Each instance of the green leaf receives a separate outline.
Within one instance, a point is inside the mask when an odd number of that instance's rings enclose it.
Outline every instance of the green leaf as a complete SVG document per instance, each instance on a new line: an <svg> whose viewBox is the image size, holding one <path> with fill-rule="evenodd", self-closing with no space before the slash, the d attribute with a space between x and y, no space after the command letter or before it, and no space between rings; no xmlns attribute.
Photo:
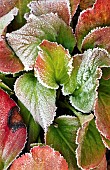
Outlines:
<svg viewBox="0 0 110 170"><path fill-rule="evenodd" d="M79 166L80 167L84 169L89 169L94 168L99 165L99 164L102 160L105 154L106 149L105 148L102 141L100 134L97 129L95 123L94 119L89 122L86 122L83 126L83 127L79 129L77 136L77 141L78 147L76 151L77 157L77 162Z"/></svg>
<svg viewBox="0 0 110 170"><path fill-rule="evenodd" d="M77 45L80 51L81 49L81 45L84 38L91 30L96 28L99 27L110 26L110 1L108 0L105 1L101 0L97 0L94 5L93 8L90 8L81 12L79 18L78 17L78 22L76 28L75 34L76 34L77 41Z"/></svg>
<svg viewBox="0 0 110 170"><path fill-rule="evenodd" d="M110 79L106 80L102 79L100 81L100 85L98 89L98 97L95 103L94 113L95 113L96 118L96 122L98 130L99 130L104 137L110 140L110 129L109 131L110 127Z"/></svg>
<svg viewBox="0 0 110 170"><path fill-rule="evenodd" d="M46 132L48 126L51 124L54 118L56 109L55 102L56 98L56 94L55 90L48 89L42 86L37 80L32 73L27 73L18 78L15 84L15 91L16 95L18 98L31 113L35 121L39 123Z"/></svg>
<svg viewBox="0 0 110 170"><path fill-rule="evenodd" d="M52 13L50 12L55 13L57 13L59 17L63 19L67 25L70 25L71 16L70 11L69 1L65 0L56 0L58 1L54 0L48 1L49 0L44 1L46 0L40 0L38 1L34 1L30 2L29 7L31 9L31 13L32 13L37 16L39 16L43 14Z"/></svg>
<svg viewBox="0 0 110 170"><path fill-rule="evenodd" d="M70 72L72 67L71 64L72 64L70 56L67 50L65 50L62 46L57 44L57 43L50 42L46 40L44 40L40 45L41 51L39 51L38 56L36 60L35 66L34 71L35 69L35 74L38 78L39 81L45 86L49 88L56 89L61 85L65 84L68 81L69 77L69 72Z"/></svg>
<svg viewBox="0 0 110 170"><path fill-rule="evenodd" d="M30 1L33 1L31 0L17 0L16 7L19 9L18 14L15 18L11 26L12 26L13 30L17 29L24 25L26 22L25 17L24 19L24 14L28 12L29 12L29 8L27 6Z"/></svg>
<svg viewBox="0 0 110 170"><path fill-rule="evenodd" d="M77 76L80 65L82 61L82 55L77 55L79 54L75 55L73 58L72 68L73 66L73 68L69 77L69 78L68 82L64 84L62 91L64 95L72 94L75 90L77 86Z"/></svg>
<svg viewBox="0 0 110 170"><path fill-rule="evenodd" d="M84 52L84 54L82 54L82 61L79 67L77 75L77 85L75 90L72 94L70 98L70 101L72 105L73 106L77 109L85 113L86 113L90 112L93 108L95 100L97 96L96 90L99 84L98 78L99 80L102 74L102 72L100 68L100 67L109 66L110 66L110 57L106 51L102 49L96 48L95 48L92 50L90 49ZM74 79L73 80L74 82Z"/></svg>
<svg viewBox="0 0 110 170"><path fill-rule="evenodd" d="M60 44L61 44L66 48L70 50L70 52L72 52L76 42L75 43L75 38L73 34L72 30L73 29L66 25L66 24L63 20L59 18L57 14L50 13L50 14L43 15L39 16L38 17L32 14L29 15L29 17L27 17L27 24L26 24L20 29L9 34L7 34L7 38L8 42L13 49L16 54L20 59L24 65L25 66L25 70L29 70L33 69L36 58L38 53L39 48L39 44L43 41L42 40L46 39L53 42L56 41ZM65 37L64 35L65 33Z"/></svg>
<svg viewBox="0 0 110 170"><path fill-rule="evenodd" d="M107 170L107 163L106 156L105 154L102 160L97 167L92 170Z"/></svg>
<svg viewBox="0 0 110 170"><path fill-rule="evenodd" d="M79 169L76 162L76 155L75 151L77 146L75 142L76 142L76 135L77 131L80 126L80 124L78 118L70 116L62 116L55 119L54 124L50 126L46 134L46 144L47 144L53 147L54 149L59 151L64 157L68 163L69 167L70 170L77 170Z"/></svg>
<svg viewBox="0 0 110 170"><path fill-rule="evenodd" d="M40 125L36 122L34 120L31 114L27 108L18 100L18 105L20 108L20 112L24 122L26 124L28 136L27 145L26 145L29 152L30 148L31 143L33 143L37 142L37 140L41 129Z"/></svg>
<svg viewBox="0 0 110 170"><path fill-rule="evenodd" d="M82 50L87 50L85 49L91 48L98 47L106 49L110 54L110 36L109 38L110 32L110 27L104 27L102 28L98 28L91 31L84 39L82 43Z"/></svg>

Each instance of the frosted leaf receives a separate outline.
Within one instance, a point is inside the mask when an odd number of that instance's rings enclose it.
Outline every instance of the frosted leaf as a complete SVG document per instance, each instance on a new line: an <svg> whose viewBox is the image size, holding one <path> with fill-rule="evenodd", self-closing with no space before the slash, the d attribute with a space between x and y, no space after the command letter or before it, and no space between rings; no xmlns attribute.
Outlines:
<svg viewBox="0 0 110 170"><path fill-rule="evenodd" d="M94 119L91 119L93 120L87 122L78 130L77 137L76 141L78 145L78 147L76 151L77 161L78 166L82 169L92 169L98 166L103 159L106 151L106 149L103 144L100 134L97 128L96 127Z"/></svg>
<svg viewBox="0 0 110 170"><path fill-rule="evenodd" d="M36 170L34 169L39 170L68 170L68 165L65 159L62 157L58 151L54 151L51 147L47 146L36 146L31 149L30 153L27 153L14 161L10 169L11 170L28 170L26 169L32 170Z"/></svg>
<svg viewBox="0 0 110 170"><path fill-rule="evenodd" d="M69 77L69 73L68 73L72 67L71 58L68 52L68 50L65 50L62 46L57 44L57 43L50 42L46 40L44 40L40 45L41 51L39 51L38 56L36 60L35 66L34 71L35 69L35 74L38 78L41 84L48 88L55 89L56 89L60 86L58 85L63 85L67 82L68 82Z"/></svg>
<svg viewBox="0 0 110 170"><path fill-rule="evenodd" d="M24 147L24 145L26 141L26 128L21 117L20 112L19 114L19 109L15 102L9 97L9 95L2 90L0 88L0 169L7 169L14 159L17 157Z"/></svg>
<svg viewBox="0 0 110 170"><path fill-rule="evenodd" d="M76 12L77 9L80 2L80 0L69 0L70 2L71 9L72 17L73 17Z"/></svg>
<svg viewBox="0 0 110 170"><path fill-rule="evenodd" d="M26 74L25 74L19 78L17 80L15 84L15 91L16 95L18 98L30 112L32 115L35 121L37 121L42 127L46 131L48 126L51 124L54 118L56 109L55 102L56 98L56 94L55 90L48 89L41 85L33 75L34 74L28 73Z"/></svg>
<svg viewBox="0 0 110 170"><path fill-rule="evenodd" d="M14 16L16 16L18 12L18 9L17 8L13 8L9 13L5 15L0 18L0 35L4 35L4 33L6 28L11 22L14 18Z"/></svg>
<svg viewBox="0 0 110 170"><path fill-rule="evenodd" d="M75 45L75 38L72 32L72 29L64 23L65 22L56 15L58 14L49 13L51 14L42 15L38 17L32 14L27 17L27 24L26 24L20 29L9 34L7 34L7 38L8 42L13 49L24 65L25 66L25 70L32 70L38 53L38 47L42 40L45 39L49 40L50 41L56 41L61 44L66 48L67 48L72 52L73 49ZM64 35L65 33L65 37Z"/></svg>
<svg viewBox="0 0 110 170"><path fill-rule="evenodd" d="M54 120L54 124L49 127L47 132L46 135L46 144L50 145L51 146L60 152L64 157L67 160L68 164L70 170L79 170L78 165L77 167L76 154L76 149L77 147L76 142L77 130L79 129L80 125L79 119L78 118L73 116L68 116L64 115L59 117ZM67 113L68 115L68 112Z"/></svg>
<svg viewBox="0 0 110 170"><path fill-rule="evenodd" d="M69 0L56 0L58 1L54 0L40 0L38 1L33 1L28 5L31 10L31 14L32 13L37 16L44 14L51 13L51 12L56 13L57 13L59 17L61 17L69 26L70 24L71 16L70 11L70 7Z"/></svg>
<svg viewBox="0 0 110 170"><path fill-rule="evenodd" d="M0 17L1 17L6 14L13 8L14 8L15 4L16 4L17 0L0 0Z"/></svg>
<svg viewBox="0 0 110 170"><path fill-rule="evenodd" d="M102 75L102 71L101 71L100 67L109 66L110 66L110 57L106 50L98 48L94 48L93 50L90 49L84 52L84 54L82 54L82 61L79 67L76 77L76 88L74 92L72 94L70 98L71 104L77 109L85 113L86 113L90 112L93 108L95 101L95 100L97 96L96 90L99 85L99 83L98 79L100 79ZM73 61L74 63L74 60Z"/></svg>

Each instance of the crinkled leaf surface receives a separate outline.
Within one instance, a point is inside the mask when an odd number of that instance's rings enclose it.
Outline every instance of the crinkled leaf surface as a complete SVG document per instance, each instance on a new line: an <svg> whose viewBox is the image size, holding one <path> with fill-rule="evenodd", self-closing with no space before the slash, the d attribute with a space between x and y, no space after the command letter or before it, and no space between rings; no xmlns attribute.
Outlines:
<svg viewBox="0 0 110 170"><path fill-rule="evenodd" d="M77 85L76 89L71 96L70 99L71 104L77 109L85 113L86 113L90 112L93 108L94 103L96 98L96 90L98 86L99 83L98 80L101 76L102 73L100 68L98 67L109 66L110 64L110 57L106 51L102 49L96 48L95 48L92 50L90 49L84 52L84 54L82 54L82 61L77 74Z"/></svg>
<svg viewBox="0 0 110 170"><path fill-rule="evenodd" d="M75 32L77 39L77 44L80 51L81 49L81 44L84 37L93 29L100 26L109 26L110 24L110 1L108 0L105 1L101 0L96 0L96 2L93 7L93 8L85 10L87 11L82 11L82 12L79 17L77 26L76 27L76 32Z"/></svg>
<svg viewBox="0 0 110 170"><path fill-rule="evenodd" d="M60 44L61 44L66 48L68 48L71 53L75 45L75 38L72 32L72 29L68 26L66 24L63 20L59 18L57 14L50 13L50 14L43 15L39 16L38 17L32 14L27 18L27 24L26 24L20 29L9 34L7 34L7 38L8 42L11 46L24 65L26 70L28 70L33 69L34 63L37 56L38 50L38 46L41 42L42 40L47 39L50 41L56 41Z"/></svg>
<svg viewBox="0 0 110 170"><path fill-rule="evenodd" d="M0 0L0 17L1 17L6 14L13 8L14 8L15 5L18 0Z"/></svg>
<svg viewBox="0 0 110 170"><path fill-rule="evenodd" d="M55 107L56 94L55 90L48 89L41 85L34 76L34 75L30 73L27 73L18 78L15 84L15 91L16 95L18 98L31 113L35 121L37 121L45 130L46 131L48 126L51 124L54 118L55 114L56 106Z"/></svg>
<svg viewBox="0 0 110 170"><path fill-rule="evenodd" d="M76 135L77 131L80 126L80 122L79 122L78 118L70 116L62 116L55 119L54 124L50 126L47 133L46 134L46 144L47 144L51 146L60 152L64 157L68 163L69 167L70 170L77 170L79 169L76 162L76 155L75 151L77 146L75 142L76 140Z"/></svg>
<svg viewBox="0 0 110 170"><path fill-rule="evenodd" d="M30 10L31 8L31 13L32 13L37 16L44 14L45 14L53 12L53 13L57 13L59 17L61 17L69 26L70 24L71 17L70 13L70 9L69 2L68 0L45 0L47 1L43 0L38 0L40 1L32 1L29 5Z"/></svg>
<svg viewBox="0 0 110 170"><path fill-rule="evenodd" d="M71 11L73 17L77 9L80 2L80 0L68 0L70 1Z"/></svg>
<svg viewBox="0 0 110 170"><path fill-rule="evenodd" d="M45 170L43 169L48 170L68 170L68 166L65 160L60 154L59 152L55 151L51 148L48 146L36 146L31 149L30 153L27 153L16 160L15 160L10 169L11 170L28 170L26 169L33 170Z"/></svg>
<svg viewBox="0 0 110 170"><path fill-rule="evenodd" d="M110 140L110 89L109 91L110 87L110 79L107 80L101 79L99 88L98 89L98 97L95 104L95 111L96 121L97 127L102 134L104 136L108 139Z"/></svg>
<svg viewBox="0 0 110 170"><path fill-rule="evenodd" d="M36 58L35 68L34 68L36 76L37 76L39 81L45 86L53 89L57 89L59 86L59 84L62 85L68 81L69 77L69 72L72 67L71 64L72 64L70 56L67 49L66 51L62 46L57 44L57 43L50 42L46 40L44 40L40 45L40 47L42 50L43 51L39 51L37 59Z"/></svg>
<svg viewBox="0 0 110 170"><path fill-rule="evenodd" d="M26 141L26 129L21 117L21 116L19 113L19 109L15 102L9 97L9 95L2 90L0 88L0 169L7 169L8 167L16 157L20 153L23 148Z"/></svg>
<svg viewBox="0 0 110 170"><path fill-rule="evenodd" d="M95 0L80 0L80 8L83 10L93 6L93 5L95 2Z"/></svg>
<svg viewBox="0 0 110 170"><path fill-rule="evenodd" d="M69 77L69 81L68 79L67 83L65 83L62 90L64 95L72 94L75 90L77 86L77 76L80 65L82 61L82 55L76 55L73 57L73 61L72 66L73 68Z"/></svg>
<svg viewBox="0 0 110 170"><path fill-rule="evenodd" d="M77 157L77 162L80 167L84 169L87 169L94 168L99 165L100 162L102 161L105 154L106 149L105 148L102 141L100 134L97 129L95 125L95 123L94 119L89 122L86 122L79 130L77 135L78 135L77 139L78 147L76 151Z"/></svg>
<svg viewBox="0 0 110 170"><path fill-rule="evenodd" d="M104 28L99 28L95 29L85 37L82 43L82 50L87 50L85 49L91 48L98 47L106 49L110 54L110 27L102 27Z"/></svg>

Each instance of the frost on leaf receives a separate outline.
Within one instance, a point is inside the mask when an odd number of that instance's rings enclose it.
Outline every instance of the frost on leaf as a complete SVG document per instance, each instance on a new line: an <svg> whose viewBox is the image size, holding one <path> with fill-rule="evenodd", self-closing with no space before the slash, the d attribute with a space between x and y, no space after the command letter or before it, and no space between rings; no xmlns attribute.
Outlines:
<svg viewBox="0 0 110 170"><path fill-rule="evenodd" d="M84 39L82 43L82 50L84 50L90 48L98 47L106 49L110 54L110 27L104 27L102 28L98 28L91 31Z"/></svg>
<svg viewBox="0 0 110 170"><path fill-rule="evenodd" d="M37 1L34 1L30 2L29 7L31 9L31 13L35 14L33 15L39 16L43 14L52 13L50 12L57 13L59 17L63 19L67 24L68 25L70 25L71 15L70 16L70 11L69 0L56 0L58 1L54 0L41 0Z"/></svg>
<svg viewBox="0 0 110 170"><path fill-rule="evenodd" d="M103 158L97 167L92 170L107 170L107 162L105 154Z"/></svg>
<svg viewBox="0 0 110 170"><path fill-rule="evenodd" d="M65 159L62 157L58 151L54 151L51 147L47 146L36 146L31 149L30 153L25 153L27 154L23 155L19 158L15 160L10 169L11 170L28 170L26 169L32 170L36 170L34 169L39 170L68 170L68 165Z"/></svg>
<svg viewBox="0 0 110 170"><path fill-rule="evenodd" d="M13 8L9 13L5 15L0 18L0 35L5 35L6 29L6 28L11 22L14 18L14 16L16 16L18 12L18 9L17 8Z"/></svg>
<svg viewBox="0 0 110 170"><path fill-rule="evenodd" d="M35 74L38 78L39 81L45 86L53 89L57 89L59 86L64 84L68 81L69 77L69 71L70 71L72 66L71 65L71 59L68 51L64 49L61 45L59 45L56 43L50 42L46 40L44 40L40 45L41 51L39 51L38 56L36 60L35 66L34 71L35 69Z"/></svg>
<svg viewBox="0 0 110 170"><path fill-rule="evenodd" d="M110 79L106 80L102 79L100 81L100 85L98 89L98 97L95 104L95 111L94 111L96 118L96 123L97 127L101 133L104 137L110 140Z"/></svg>
<svg viewBox="0 0 110 170"><path fill-rule="evenodd" d="M82 61L82 55L77 55L79 54L76 55L73 57L72 70L68 80L67 83L64 84L62 91L64 95L72 94L75 90L77 86L77 75L80 65Z"/></svg>
<svg viewBox="0 0 110 170"><path fill-rule="evenodd" d="M80 2L80 0L69 0L70 2L71 9L72 17L73 17L76 12L77 9Z"/></svg>
<svg viewBox="0 0 110 170"><path fill-rule="evenodd" d="M25 74L19 78L17 80L15 84L15 91L16 95L18 98L30 112L32 115L35 121L39 123L46 132L48 126L51 124L54 118L56 109L55 102L56 98L56 94L55 90L48 89L41 85L34 76L34 75L30 73L26 73L28 74Z"/></svg>
<svg viewBox="0 0 110 170"><path fill-rule="evenodd" d="M6 14L13 8L14 8L15 5L18 0L0 0L0 17L1 17Z"/></svg>
<svg viewBox="0 0 110 170"><path fill-rule="evenodd" d="M92 50L90 49L86 51L82 54L82 61L80 65L76 76L77 81L76 83L77 85L75 90L70 97L70 101L73 106L77 109L85 113L86 113L90 112L93 108L95 100L97 96L96 90L99 84L98 78L99 79L100 79L102 74L100 67L109 66L110 66L110 57L106 51L102 49L96 48L95 48ZM73 61L74 63L74 60Z"/></svg>
<svg viewBox="0 0 110 170"><path fill-rule="evenodd" d="M0 72L11 73L15 73L20 71L23 70L24 67L23 66L21 62L16 56L12 50L10 48L6 42L5 38L6 30L7 27L14 18L15 15L17 15L18 10L15 8L13 9L7 14L0 18Z"/></svg>
<svg viewBox="0 0 110 170"><path fill-rule="evenodd" d="M79 17L77 27L76 25L76 30L75 35L76 33L77 42L79 50L81 50L81 45L82 41L87 34L93 29L97 27L101 27L108 26L110 25L110 0L102 1L104 0L96 0L96 2L93 7L94 8L90 8L84 11L82 11Z"/></svg>
<svg viewBox="0 0 110 170"><path fill-rule="evenodd" d="M89 169L97 167L103 159L106 150L103 144L100 134L97 129L95 125L94 119L89 122L86 122L79 130L77 136L77 141L78 147L76 151L77 157L77 162L79 166L80 167L84 169Z"/></svg>
<svg viewBox="0 0 110 170"><path fill-rule="evenodd" d="M13 49L24 65L25 66L25 70L29 70L33 69L34 64L38 53L38 47L42 40L46 39L50 41L56 41L60 44L61 44L71 52L72 52L75 45L75 38L72 32L72 29L68 26L66 24L63 20L59 18L57 14L50 13L50 14L43 15L39 16L38 17L32 14L31 13L27 19L27 24L26 24L21 28L20 29L9 34L7 34L7 38L8 42Z"/></svg>
<svg viewBox="0 0 110 170"><path fill-rule="evenodd" d="M64 157L67 160L68 164L70 170L79 170L78 165L77 167L76 156L76 152L75 152L77 147L76 142L76 135L78 128L79 130L80 124L79 119L77 117L67 116L61 116L56 119L55 118L54 124L49 127L47 132L46 135L46 144L50 145L51 146L60 152Z"/></svg>
<svg viewBox="0 0 110 170"><path fill-rule="evenodd" d="M92 7L95 2L95 0L80 0L80 7L82 10Z"/></svg>
<svg viewBox="0 0 110 170"><path fill-rule="evenodd" d="M9 97L7 93L0 89L0 169L7 169L8 167L12 162L18 155L22 150L26 141L26 129L21 117L19 113L19 109L15 102Z"/></svg>

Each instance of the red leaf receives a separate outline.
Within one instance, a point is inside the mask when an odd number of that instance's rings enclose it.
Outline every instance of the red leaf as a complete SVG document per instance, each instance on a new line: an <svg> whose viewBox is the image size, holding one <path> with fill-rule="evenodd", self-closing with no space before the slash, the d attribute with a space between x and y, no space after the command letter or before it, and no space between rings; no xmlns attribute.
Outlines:
<svg viewBox="0 0 110 170"><path fill-rule="evenodd" d="M7 168L19 153L20 153L23 148L26 141L26 129L21 117L19 113L19 109L16 104L12 99L10 99L9 95L2 90L0 88L0 169L4 168L5 169Z"/></svg>
<svg viewBox="0 0 110 170"><path fill-rule="evenodd" d="M0 0L0 17L1 17L9 12L15 5L18 0Z"/></svg>
<svg viewBox="0 0 110 170"><path fill-rule="evenodd" d="M90 48L98 47L106 49L110 54L110 35L109 37L110 33L110 27L102 27L104 28L100 28L93 30L92 31L92 32L87 35L84 39L82 43L82 49L84 50Z"/></svg>
<svg viewBox="0 0 110 170"><path fill-rule="evenodd" d="M1 38L0 39L0 70L1 72L10 73L15 73L20 71L23 70L24 67L20 60L19 60L8 46L5 41L5 39Z"/></svg>
<svg viewBox="0 0 110 170"><path fill-rule="evenodd" d="M93 29L100 26L109 26L110 24L110 0L102 1L104 0L96 0L96 2L93 7L94 8L90 8L85 11L82 11L82 13L80 15L77 26L76 27L76 35L78 43L78 48L81 49L81 44L84 37Z"/></svg>
<svg viewBox="0 0 110 170"><path fill-rule="evenodd" d="M80 0L70 0L71 9L72 15L73 17L77 9L80 2Z"/></svg>
<svg viewBox="0 0 110 170"><path fill-rule="evenodd" d="M60 154L59 152L55 151L51 148L48 146L37 146L33 148L32 148L30 153L28 153L24 155L16 160L15 160L10 169L11 170L28 170L26 169L32 170L36 169L37 170L68 170L68 166L65 160Z"/></svg>

